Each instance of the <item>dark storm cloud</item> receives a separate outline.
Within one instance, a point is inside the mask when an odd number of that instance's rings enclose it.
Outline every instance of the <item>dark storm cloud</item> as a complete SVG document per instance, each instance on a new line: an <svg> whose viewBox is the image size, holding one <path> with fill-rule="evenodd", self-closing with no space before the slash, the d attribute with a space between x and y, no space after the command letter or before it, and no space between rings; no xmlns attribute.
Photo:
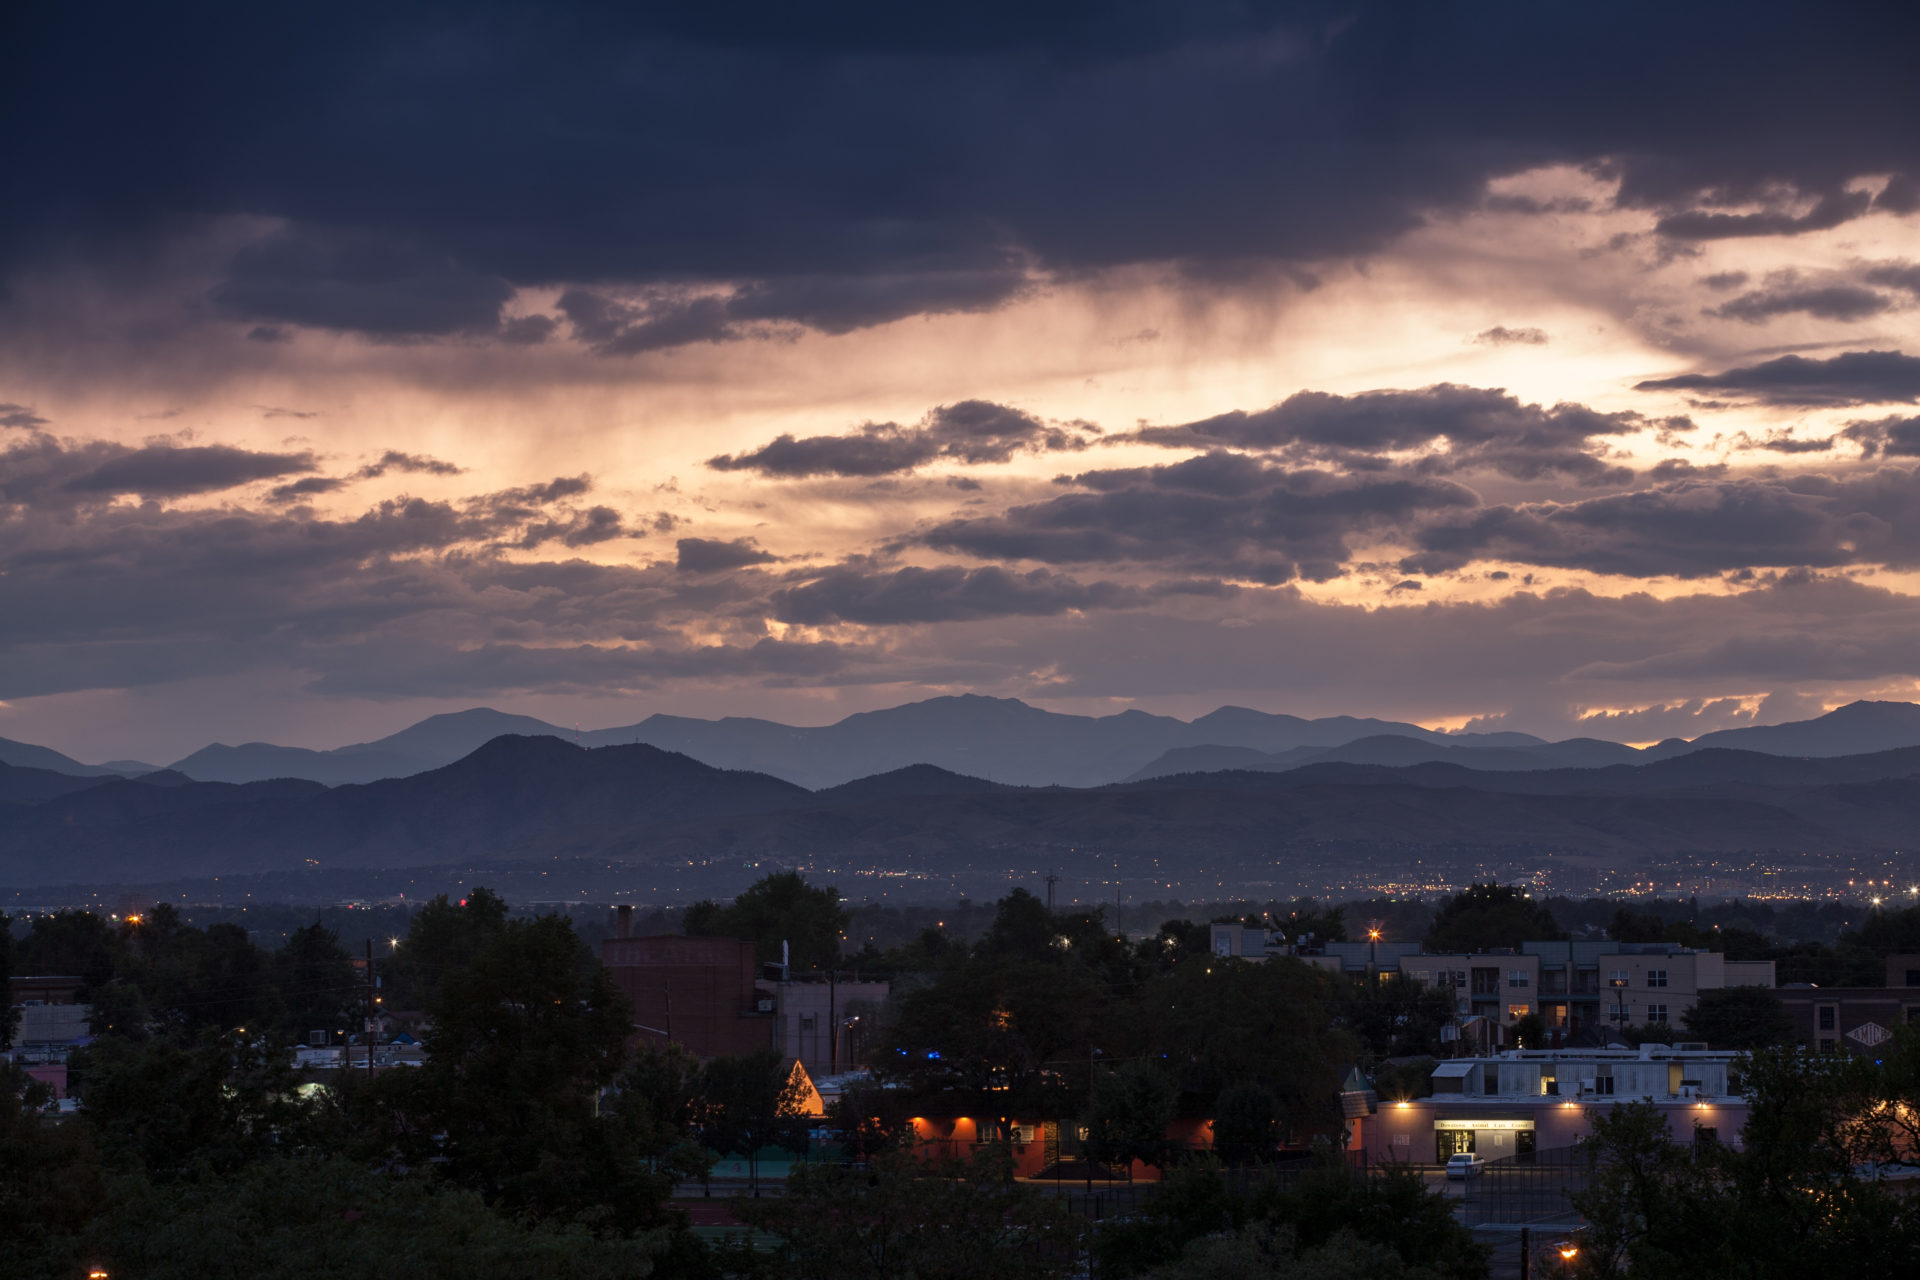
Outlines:
<svg viewBox="0 0 1920 1280"><path fill-rule="evenodd" d="M808 626L839 622L881 625L970 620L1015 616L1041 616L1092 608L1113 608L1142 603L1147 598L1144 592L1104 581L1087 584L1043 569L1020 574L994 565L971 569L945 565L937 568L906 567L883 573L855 567L834 567L801 586L776 591L770 599L774 617L783 622Z"/></svg>
<svg viewBox="0 0 1920 1280"><path fill-rule="evenodd" d="M708 460L707 466L720 471L749 471L776 478L802 478L819 476L870 477L903 473L940 460L971 464L1005 462L1016 454L1085 449L1099 430L1085 423L1051 425L1025 412L987 401L971 400L934 408L916 427L904 428L895 423L870 423L844 435L798 438L786 433L759 449L737 455L721 455Z"/></svg>
<svg viewBox="0 0 1920 1280"><path fill-rule="evenodd" d="M1743 432L1733 441L1733 447L1748 450L1759 450L1787 454L1825 453L1832 450L1834 443L1834 437L1814 438L1798 438L1785 433L1773 434L1757 438Z"/></svg>
<svg viewBox="0 0 1920 1280"><path fill-rule="evenodd" d="M312 476L275 487L269 493L270 500L277 502L292 502L344 489L350 482L345 478Z"/></svg>
<svg viewBox="0 0 1920 1280"><path fill-rule="evenodd" d="M388 450L377 460L360 468L355 474L357 478L374 478L382 476L390 471L441 476L452 476L462 474L463 469L452 463L430 457L397 450Z"/></svg>
<svg viewBox="0 0 1920 1280"><path fill-rule="evenodd" d="M1516 345L1546 345L1551 337L1543 330L1536 328L1511 328L1504 326L1495 326L1476 334L1473 340L1476 344L1497 346Z"/></svg>
<svg viewBox="0 0 1920 1280"><path fill-rule="evenodd" d="M1895 351L1848 352L1824 359L1790 355L1713 374L1691 374L1636 383L1637 390L1705 391L1784 406L1836 406L1882 403L1910 403L1920 400L1920 359Z"/></svg>
<svg viewBox="0 0 1920 1280"><path fill-rule="evenodd" d="M533 690L544 692L602 692L609 689L647 689L675 681L755 679L776 686L791 682L815 683L841 672L861 653L859 647L830 642L797 642L763 638L749 643L695 646L671 643L628 645L613 642L562 647L492 644L463 649L427 643L380 647L369 652L328 654L330 670L310 686L313 692L330 696L471 696L478 692Z"/></svg>
<svg viewBox="0 0 1920 1280"><path fill-rule="evenodd" d="M730 294L664 294L631 302L581 287L566 291L555 304L569 319L573 336L605 356L629 356L700 342L731 342L801 326L836 335L914 315L991 310L1025 291L1029 282L1025 270L1012 269L853 278L821 276L755 282Z"/></svg>
<svg viewBox="0 0 1920 1280"><path fill-rule="evenodd" d="M1872 194L1864 191L1826 192L1807 212L1796 214L1784 209L1736 214L1703 209L1680 212L1661 218L1655 226L1660 234L1683 240L1707 240L1761 236L1793 235L1833 228L1865 214L1872 205Z"/></svg>
<svg viewBox="0 0 1920 1280"><path fill-rule="evenodd" d="M32 431L48 425L48 420L38 415L26 406L9 403L0 403L0 428L12 428Z"/></svg>
<svg viewBox="0 0 1920 1280"><path fill-rule="evenodd" d="M583 474L578 476L556 478L545 483L517 487L499 491L476 500L491 509L507 514L524 514L534 508L545 506L563 499L582 496L593 488L591 476Z"/></svg>
<svg viewBox="0 0 1920 1280"><path fill-rule="evenodd" d="M506 281L463 267L445 252L421 249L372 234L303 232L282 234L242 249L234 258L225 280L209 295L219 310L238 319L363 333L375 336L404 337L492 331L499 323L500 310L514 293Z"/></svg>
<svg viewBox="0 0 1920 1280"><path fill-rule="evenodd" d="M531 549L548 542L557 541L570 548L585 547L621 538L637 538L646 536L644 529L627 529L622 514L610 507L598 504L584 511L571 513L565 518L544 521L528 525L519 538L518 545L524 549Z"/></svg>
<svg viewBox="0 0 1920 1280"><path fill-rule="evenodd" d="M1876 316L1895 305L1888 297L1873 290L1853 285L1830 284L1820 286L1798 287L1790 286L1746 293L1706 312L1710 315L1759 324L1781 315L1798 313L1829 320L1853 321Z"/></svg>
<svg viewBox="0 0 1920 1280"><path fill-rule="evenodd" d="M323 516L299 499L339 488L349 478L308 476L281 486L256 507L236 497L213 509L112 501L121 483L177 488L189 480L180 464L154 459L163 449L65 443L40 433L0 452L0 699L80 689L133 687L278 665L331 674L344 686L401 693L418 673L401 659L410 653L442 667L426 684L484 680L488 670L529 687L567 687L591 668L640 680L675 678L674 671L788 672L831 664L837 648L754 651L765 583L738 586L729 576L687 577L666 566L606 566L559 555L646 532L613 507L579 504L591 481L581 476L442 502L398 496L347 516ZM100 490L75 491L67 481L115 466L137 468L137 478L92 481ZM725 641L709 651L689 647L680 632L695 625L709 642L718 631ZM229 480L231 468L210 477L191 452L172 450L196 461L194 484Z"/></svg>
<svg viewBox="0 0 1920 1280"><path fill-rule="evenodd" d="M1889 417L1875 421L1863 421L1850 424L1840 432L1840 436L1860 446L1866 456L1881 454L1891 457L1920 457L1920 417Z"/></svg>
<svg viewBox="0 0 1920 1280"><path fill-rule="evenodd" d="M500 327L500 340L511 345L531 346L546 342L559 329L559 322L549 315L535 314L505 320Z"/></svg>
<svg viewBox="0 0 1920 1280"><path fill-rule="evenodd" d="M1920 264L1903 261L1873 263L1861 270L1860 275L1862 280L1875 285L1902 290L1916 298L1920 298Z"/></svg>
<svg viewBox="0 0 1920 1280"><path fill-rule="evenodd" d="M347 476L310 476L277 487L270 491L269 498L276 502L291 502L341 490L358 481L382 477L391 472L451 476L462 474L462 468L441 460L389 449L377 460L362 466Z"/></svg>
<svg viewBox="0 0 1920 1280"><path fill-rule="evenodd" d="M697 574L717 573L774 562L777 557L759 547L752 538L724 540L689 537L676 540L677 566L681 572Z"/></svg>
<svg viewBox="0 0 1920 1280"><path fill-rule="evenodd" d="M523 318L499 326L508 287L580 287L630 312L565 311L585 341L612 355L807 326L832 333L909 315L994 307L1041 278L1140 262L1181 262L1217 275L1260 260L1302 264L1373 251L1433 213L1481 208L1489 178L1548 163L1609 162L1627 205L1655 211L1669 237L1792 233L1843 222L1871 202L1849 182L1893 174L1876 206L1894 211L1916 202L1914 15L1869 3L1539 5L1528 1L1265 3L902 6L857 4L483 7L345 3L318 22L271 5L44 7L9 30L13 70L0 85L0 165L17 195L0 210L0 271L229 215L282 219L282 229L239 254L213 299L266 335L297 324L397 338L486 333L522 343L552 331Z"/></svg>
<svg viewBox="0 0 1920 1280"><path fill-rule="evenodd" d="M686 298L662 297L639 303L626 303L586 289L572 289L563 294L555 304L569 319L574 337L604 355L633 355L699 341L716 342L735 340L745 335L729 315L725 299L710 295Z"/></svg>
<svg viewBox="0 0 1920 1280"><path fill-rule="evenodd" d="M0 453L0 495L19 501L34 498L45 501L86 500L129 494L145 498L169 498L216 492L258 481L314 471L316 466L312 453L266 453L225 446L192 446L159 444L131 447L99 442L73 447L43 436Z"/></svg>
<svg viewBox="0 0 1920 1280"><path fill-rule="evenodd" d="M1633 471L1596 455L1596 441L1657 426L1672 430L1691 427L1685 419L1653 421L1632 413L1601 413L1576 404L1527 405L1501 390L1441 384L1414 391L1377 391L1348 396L1303 391L1266 410L1236 411L1182 426L1144 428L1123 438L1168 446L1215 447L1282 451L1295 459L1329 462L1355 470L1409 467L1417 473L1436 474L1479 468L1530 481L1554 474L1589 484L1625 483ZM1428 452L1411 463L1390 460L1379 455L1429 449L1445 442L1445 452Z"/></svg>
<svg viewBox="0 0 1920 1280"><path fill-rule="evenodd" d="M1840 477L1815 473L1781 478L1679 480L1650 489L1574 502L1491 506L1461 521L1432 523L1415 535L1420 551L1401 562L1407 570L1434 574L1489 559L1636 577L1671 576L1691 578L1749 569L1833 568L1861 564L1909 567L1920 563L1920 473L1893 467Z"/></svg>
<svg viewBox="0 0 1920 1280"><path fill-rule="evenodd" d="M1243 455L1217 452L1165 466L1088 472L1068 482L1082 490L996 514L948 520L917 536L924 545L987 559L1036 561L1053 564L1149 564L1275 584L1301 577L1323 581L1343 572L1355 536L1389 529L1435 512L1476 507L1479 501L1470 490L1440 479L1352 477L1274 466Z"/></svg>

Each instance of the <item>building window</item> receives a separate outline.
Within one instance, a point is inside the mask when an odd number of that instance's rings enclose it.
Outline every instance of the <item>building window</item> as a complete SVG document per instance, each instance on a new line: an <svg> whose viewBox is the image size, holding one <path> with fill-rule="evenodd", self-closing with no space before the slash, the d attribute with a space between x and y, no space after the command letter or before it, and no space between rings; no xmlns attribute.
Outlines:
<svg viewBox="0 0 1920 1280"><path fill-rule="evenodd" d="M1837 1006L1829 1005L1818 1006L1818 1014L1817 1029L1821 1031L1832 1031L1837 1029Z"/></svg>
<svg viewBox="0 0 1920 1280"><path fill-rule="evenodd" d="M1614 970L1609 973L1609 985L1626 985L1630 980L1630 973L1626 970Z"/></svg>
<svg viewBox="0 0 1920 1280"><path fill-rule="evenodd" d="M1650 988L1665 988L1668 984L1668 971L1664 969L1649 969L1646 974L1646 986Z"/></svg>
<svg viewBox="0 0 1920 1280"><path fill-rule="evenodd" d="M1614 1092L1614 1080L1609 1067L1601 1067L1594 1081L1594 1092L1599 1095L1611 1096Z"/></svg>
<svg viewBox="0 0 1920 1280"><path fill-rule="evenodd" d="M1920 969L1909 969L1905 971L1905 985L1909 987L1920 987Z"/></svg>
<svg viewBox="0 0 1920 1280"><path fill-rule="evenodd" d="M1500 1094L1498 1068L1490 1064L1483 1068L1483 1090L1485 1095L1494 1096Z"/></svg>
<svg viewBox="0 0 1920 1280"><path fill-rule="evenodd" d="M1530 984L1530 973L1526 970L1514 970L1508 972L1508 987L1513 988L1527 988Z"/></svg>
<svg viewBox="0 0 1920 1280"><path fill-rule="evenodd" d="M1648 1004L1646 1022L1650 1024L1665 1025L1668 1021L1668 1006L1664 1004Z"/></svg>
<svg viewBox="0 0 1920 1280"><path fill-rule="evenodd" d="M1526 1004L1512 1004L1507 1007L1507 1021L1512 1022L1516 1021L1530 1012L1530 1006Z"/></svg>

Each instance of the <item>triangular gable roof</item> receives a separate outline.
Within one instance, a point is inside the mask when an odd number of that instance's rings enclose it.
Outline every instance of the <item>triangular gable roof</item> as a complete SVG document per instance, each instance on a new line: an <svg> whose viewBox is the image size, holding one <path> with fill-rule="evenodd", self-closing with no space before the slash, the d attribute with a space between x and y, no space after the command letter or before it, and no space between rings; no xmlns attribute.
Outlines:
<svg viewBox="0 0 1920 1280"><path fill-rule="evenodd" d="M797 1058L793 1060L789 1079L800 1087L799 1113L806 1116L819 1117L826 1115L826 1108L824 1100L801 1061Z"/></svg>

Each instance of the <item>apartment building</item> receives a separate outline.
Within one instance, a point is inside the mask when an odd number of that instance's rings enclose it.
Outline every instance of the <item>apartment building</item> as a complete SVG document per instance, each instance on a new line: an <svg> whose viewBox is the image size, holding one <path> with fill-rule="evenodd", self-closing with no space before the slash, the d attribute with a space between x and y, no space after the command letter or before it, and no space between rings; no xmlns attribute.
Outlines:
<svg viewBox="0 0 1920 1280"><path fill-rule="evenodd" d="M1568 1038L1620 1026L1678 1025L1703 991L1731 986L1775 986L1774 962L1732 962L1717 952L1695 950L1670 943L1623 943L1607 940L1525 942L1519 949L1469 954L1441 955L1419 952L1399 957L1399 971L1416 981L1452 989L1460 1018L1482 1018L1506 1027L1528 1014L1537 1014L1549 1030Z"/></svg>
<svg viewBox="0 0 1920 1280"><path fill-rule="evenodd" d="M1684 1142L1736 1142L1747 1117L1746 1100L1732 1091L1729 1069L1735 1054L1648 1043L1632 1050L1518 1051L1438 1062L1433 1073L1431 1098L1381 1100L1377 1114L1349 1121L1359 1129L1350 1145L1366 1150L1371 1161L1441 1163L1463 1151L1490 1160L1573 1146L1592 1131L1589 1110L1632 1101L1652 1102L1666 1119L1673 1139Z"/></svg>

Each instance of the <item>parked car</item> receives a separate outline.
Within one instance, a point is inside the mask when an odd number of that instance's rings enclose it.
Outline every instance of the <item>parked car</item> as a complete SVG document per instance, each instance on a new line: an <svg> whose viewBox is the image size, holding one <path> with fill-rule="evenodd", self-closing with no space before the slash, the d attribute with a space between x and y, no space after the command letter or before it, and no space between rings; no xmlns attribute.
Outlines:
<svg viewBox="0 0 1920 1280"><path fill-rule="evenodd" d="M1484 1167L1485 1162L1471 1153L1456 1153L1450 1157L1445 1166L1445 1177L1450 1180L1464 1180L1479 1173Z"/></svg>

